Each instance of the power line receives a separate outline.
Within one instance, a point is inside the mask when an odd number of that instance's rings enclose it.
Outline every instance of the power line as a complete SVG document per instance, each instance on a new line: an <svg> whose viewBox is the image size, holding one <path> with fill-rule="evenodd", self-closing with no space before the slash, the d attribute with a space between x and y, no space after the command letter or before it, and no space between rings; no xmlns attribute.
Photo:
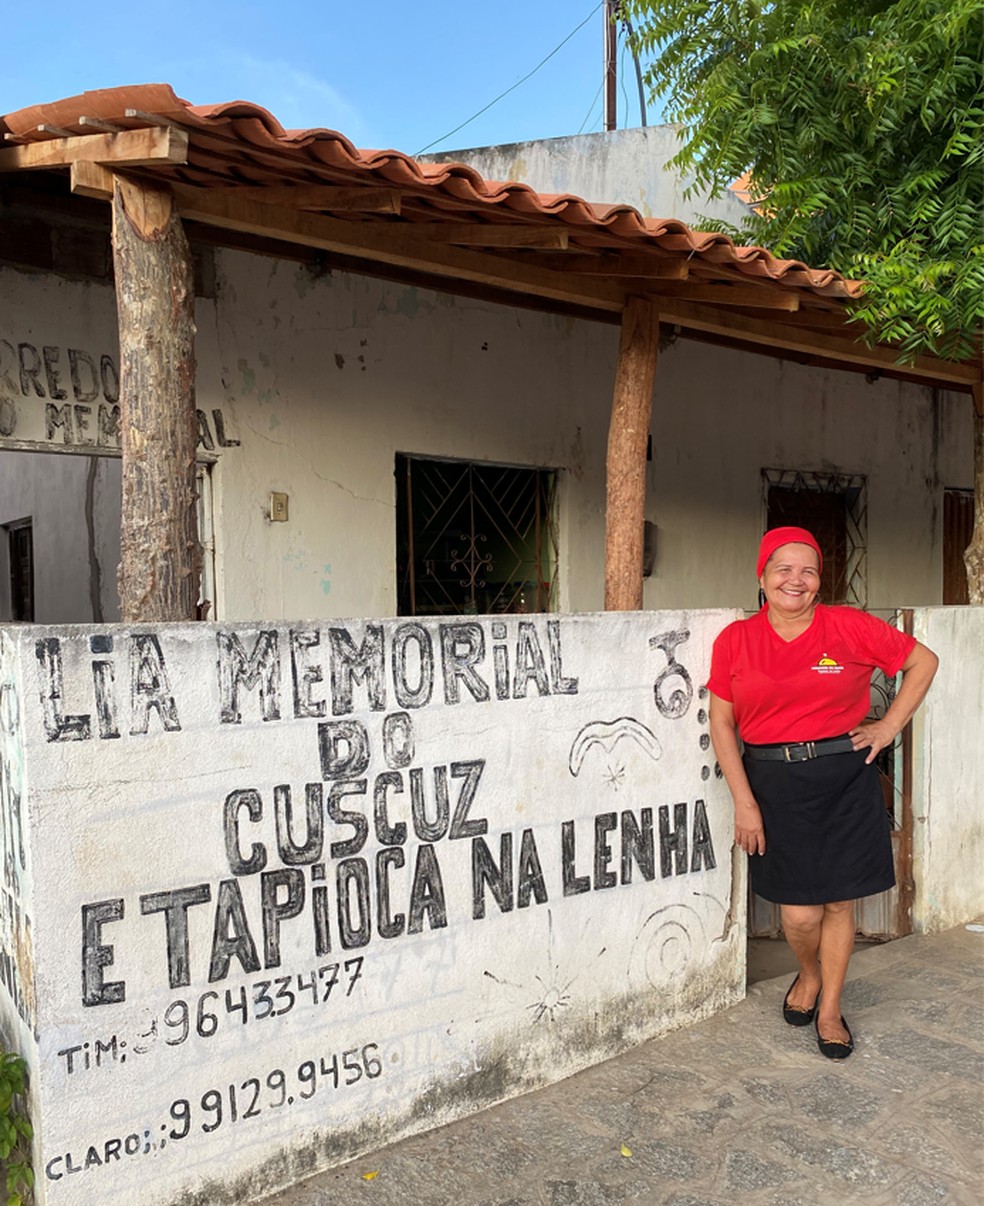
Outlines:
<svg viewBox="0 0 984 1206"><path fill-rule="evenodd" d="M571 31L567 36L526 75L504 91L465 121L425 146L415 153L418 157L432 147L452 136L483 114L510 93L527 81L535 74L585 25L590 21L602 6L605 0L601 0L591 11L586 18Z"/></svg>
<svg viewBox="0 0 984 1206"><path fill-rule="evenodd" d="M605 83L604 76L602 82L599 86L590 105L589 109L577 132L580 135L583 131L585 126L591 118Z"/></svg>

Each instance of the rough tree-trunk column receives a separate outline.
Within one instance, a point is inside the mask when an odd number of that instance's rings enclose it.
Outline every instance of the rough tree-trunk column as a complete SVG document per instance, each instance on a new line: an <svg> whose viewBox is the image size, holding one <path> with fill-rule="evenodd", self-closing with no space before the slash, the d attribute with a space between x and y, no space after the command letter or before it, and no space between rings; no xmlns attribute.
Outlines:
<svg viewBox="0 0 984 1206"><path fill-rule="evenodd" d="M607 468L605 610L641 610L643 598L643 563L646 454L654 381L658 354L659 324L658 311L652 303L631 297L623 310L620 344L608 441Z"/></svg>
<svg viewBox="0 0 984 1206"><path fill-rule="evenodd" d="M120 342L120 435L122 459L121 561L118 580L121 617L126 622L195 619L201 563L197 530L195 464L196 444L193 270L189 248L170 191L116 176L113 204L113 246Z"/></svg>
<svg viewBox="0 0 984 1206"><path fill-rule="evenodd" d="M974 408L974 524L971 541L964 554L964 560L967 571L969 604L984 605L984 382L972 387Z"/></svg>

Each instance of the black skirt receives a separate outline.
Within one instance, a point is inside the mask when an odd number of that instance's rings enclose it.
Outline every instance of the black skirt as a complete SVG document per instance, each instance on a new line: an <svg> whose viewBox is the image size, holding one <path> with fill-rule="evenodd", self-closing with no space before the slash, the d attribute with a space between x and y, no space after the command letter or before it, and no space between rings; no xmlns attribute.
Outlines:
<svg viewBox="0 0 984 1206"><path fill-rule="evenodd" d="M749 856L751 890L775 904L810 905L860 898L887 890L896 883L889 821L876 765L864 763L868 749L816 758L797 763L743 759L748 779L763 816L767 853Z"/></svg>

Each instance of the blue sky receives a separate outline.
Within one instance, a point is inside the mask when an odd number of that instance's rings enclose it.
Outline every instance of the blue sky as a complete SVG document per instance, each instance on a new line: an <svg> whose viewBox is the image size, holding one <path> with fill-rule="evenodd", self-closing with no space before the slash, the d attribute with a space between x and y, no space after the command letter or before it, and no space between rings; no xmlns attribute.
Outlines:
<svg viewBox="0 0 984 1206"><path fill-rule="evenodd" d="M98 88L149 82L169 82L180 96L197 105L242 98L264 105L287 127L323 126L341 131L360 147L394 148L413 154L432 142L435 151L559 136L602 129L603 15L599 0L497 0L493 5L466 0L338 0L233 3L228 0L176 0L168 5L112 4L94 7L57 0L45 5L12 5L4 18L5 63L0 81L0 113ZM619 127L640 125L638 96L632 59L620 48ZM534 76L453 135L443 137L529 73L570 35L574 34ZM650 106L650 125L660 117Z"/></svg>

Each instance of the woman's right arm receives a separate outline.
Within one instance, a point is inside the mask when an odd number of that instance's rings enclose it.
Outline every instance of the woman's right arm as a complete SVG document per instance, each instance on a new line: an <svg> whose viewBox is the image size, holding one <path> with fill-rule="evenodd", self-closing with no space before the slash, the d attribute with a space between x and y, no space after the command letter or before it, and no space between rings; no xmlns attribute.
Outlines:
<svg viewBox="0 0 984 1206"><path fill-rule="evenodd" d="M735 818L735 842L748 854L764 854L766 848L764 828L760 809L752 793L744 768L739 748L733 704L710 692L710 733L715 755L723 773L733 799Z"/></svg>

